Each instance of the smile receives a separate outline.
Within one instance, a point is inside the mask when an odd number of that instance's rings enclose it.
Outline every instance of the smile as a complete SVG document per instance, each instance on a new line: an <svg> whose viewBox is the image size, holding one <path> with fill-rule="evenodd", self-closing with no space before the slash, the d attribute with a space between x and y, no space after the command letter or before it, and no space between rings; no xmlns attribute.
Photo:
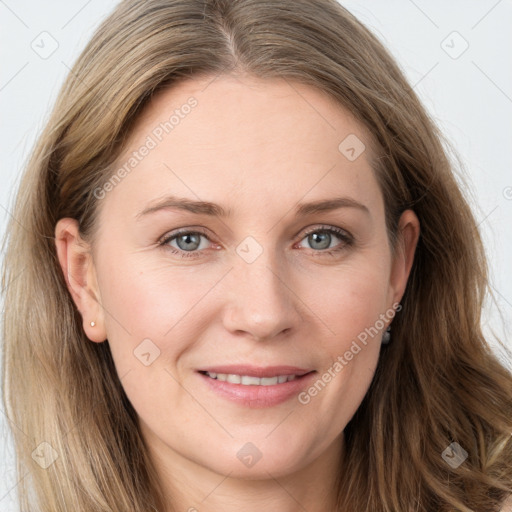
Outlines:
<svg viewBox="0 0 512 512"><path fill-rule="evenodd" d="M204 374L213 379L234 384L239 384L247 386L271 386L284 383L296 379L297 375L283 375L272 377L263 377L261 378L253 376L245 375L227 374L211 372L204 372Z"/></svg>
<svg viewBox="0 0 512 512"><path fill-rule="evenodd" d="M309 386L317 373L316 371L287 366L271 367L252 367L247 365L243 366L228 366L198 370L197 374L201 379L208 392L241 407L254 408L260 408L273 407L292 399Z"/></svg>

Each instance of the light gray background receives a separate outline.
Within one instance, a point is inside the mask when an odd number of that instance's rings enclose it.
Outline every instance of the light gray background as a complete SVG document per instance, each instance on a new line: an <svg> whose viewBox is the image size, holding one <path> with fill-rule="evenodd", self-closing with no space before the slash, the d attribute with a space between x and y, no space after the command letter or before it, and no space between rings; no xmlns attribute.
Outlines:
<svg viewBox="0 0 512 512"><path fill-rule="evenodd" d="M511 330L512 308L512 245L511 241L512 201L512 37L512 0L460 0L448 2L442 0L342 1L343 4L376 33L391 50L425 104L461 157L471 185L472 204L483 235L491 265L493 289L498 303L488 303L483 315L486 332L494 332L512 348ZM0 0L0 236L4 235L6 222L10 215L14 191L32 146L46 119L65 75L101 20L118 2L114 0L55 0L40 3L33 0ZM14 459L5 414L0 407L0 511L7 512L16 511ZM57 45L52 55L45 55Z"/></svg>

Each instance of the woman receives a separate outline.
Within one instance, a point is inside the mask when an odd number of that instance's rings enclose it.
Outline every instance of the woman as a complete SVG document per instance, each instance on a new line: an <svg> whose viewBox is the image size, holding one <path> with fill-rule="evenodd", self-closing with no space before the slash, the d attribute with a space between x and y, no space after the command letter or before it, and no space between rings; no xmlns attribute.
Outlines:
<svg viewBox="0 0 512 512"><path fill-rule="evenodd" d="M31 473L18 487L24 511L259 511L499 511L512 492L512 376L489 349L479 323L487 281L486 263L475 220L455 180L436 129L389 54L358 21L333 0L264 1L151 0L122 2L97 31L70 74L23 177L9 234L4 273L4 398L13 429L21 474Z"/></svg>

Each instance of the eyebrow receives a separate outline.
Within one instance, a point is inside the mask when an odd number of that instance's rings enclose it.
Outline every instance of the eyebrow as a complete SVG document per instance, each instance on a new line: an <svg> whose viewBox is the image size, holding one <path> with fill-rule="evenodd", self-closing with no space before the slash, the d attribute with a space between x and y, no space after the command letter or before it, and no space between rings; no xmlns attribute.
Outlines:
<svg viewBox="0 0 512 512"><path fill-rule="evenodd" d="M225 218L231 216L231 210L227 210L218 204L206 201L199 201L173 196L168 196L148 206L136 215L137 221L142 217L161 210L174 209L186 211L192 213ZM361 203L349 197L337 197L335 198L300 204L295 208L295 215L299 217L321 212L330 211L346 207L355 208L368 214L370 214L368 207Z"/></svg>

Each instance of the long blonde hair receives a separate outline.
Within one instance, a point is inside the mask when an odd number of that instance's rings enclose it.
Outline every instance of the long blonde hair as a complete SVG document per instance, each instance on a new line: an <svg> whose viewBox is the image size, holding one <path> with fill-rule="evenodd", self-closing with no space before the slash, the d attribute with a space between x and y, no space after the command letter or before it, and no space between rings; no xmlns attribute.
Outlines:
<svg viewBox="0 0 512 512"><path fill-rule="evenodd" d="M70 72L23 175L8 232L2 282L5 301L3 344L4 403L13 427L20 482L18 488L22 510L48 512L144 512L164 509L161 490L137 423L137 416L126 396L112 361L108 343L90 343L81 328L81 318L67 289L56 255L54 231L58 218L77 218L83 237L93 239L98 207L94 191L108 180L135 120L154 93L181 80L240 71L264 78L284 78L321 89L350 111L373 135L379 146L374 166L385 200L387 229L391 240L395 240L397 221L404 208L413 208L421 222L421 234L401 311L393 321L393 342L383 349L371 387L345 431L348 452L339 476L339 511L370 512L495 511L512 490L512 376L493 354L479 326L483 300L488 289L486 260L475 220L457 182L436 128L390 55L373 35L334 0L124 0L101 25ZM466 462L453 470L440 455L454 441L469 453ZM45 469L35 463L32 454L37 447L55 461Z"/></svg>

